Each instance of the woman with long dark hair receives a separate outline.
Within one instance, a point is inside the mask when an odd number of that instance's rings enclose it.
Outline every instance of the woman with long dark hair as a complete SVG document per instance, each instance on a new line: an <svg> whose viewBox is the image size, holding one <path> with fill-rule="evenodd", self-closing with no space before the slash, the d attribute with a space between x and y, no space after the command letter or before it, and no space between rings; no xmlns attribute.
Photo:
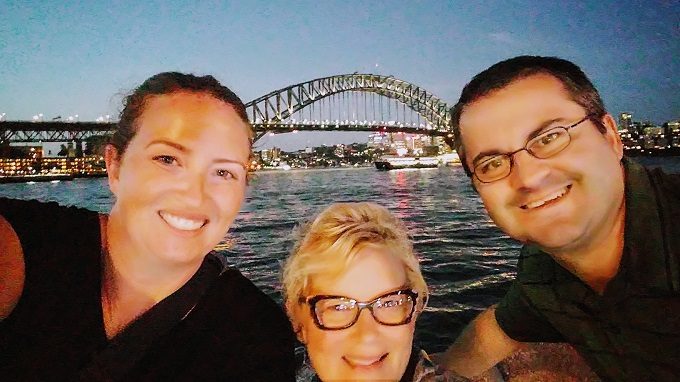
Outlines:
<svg viewBox="0 0 680 382"><path fill-rule="evenodd" d="M235 269L226 269L211 250L222 240L239 211L245 195L253 132L240 99L211 76L200 77L173 72L157 74L144 82L126 99L117 130L105 152L109 184L116 201L108 215L41 202L0 199L0 372L3 380L262 380L281 381L294 379L293 333L282 310Z"/></svg>

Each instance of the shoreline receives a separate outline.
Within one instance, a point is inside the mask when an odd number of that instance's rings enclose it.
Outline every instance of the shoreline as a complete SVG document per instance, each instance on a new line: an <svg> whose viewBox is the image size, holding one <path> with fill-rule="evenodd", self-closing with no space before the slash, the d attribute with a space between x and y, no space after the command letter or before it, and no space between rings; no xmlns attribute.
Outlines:
<svg viewBox="0 0 680 382"><path fill-rule="evenodd" d="M101 174L47 174L33 175L11 176L0 176L0 184L21 183L36 183L68 181L80 178L92 178L107 177L106 173Z"/></svg>
<svg viewBox="0 0 680 382"><path fill-rule="evenodd" d="M73 173L69 174L46 174L32 175L10 176L0 176L0 184L23 183L53 182L56 181L70 181L74 179L85 178L96 178L107 177L107 172L102 173L90 174ZM311 171L316 171L320 172L327 171L354 170L376 169L374 165L366 165L356 166L351 165L347 166L327 167L292 168L288 169L280 168L264 168L249 172L250 176L255 176L260 173L264 174L281 173L295 173ZM624 155L640 162L644 165L650 166L645 161L653 161L656 159L680 158L680 152L667 153L654 155L643 155L633 152L624 152ZM407 169L410 170L422 170L420 169ZM449 165L444 167L453 167ZM394 172L399 170L390 170Z"/></svg>

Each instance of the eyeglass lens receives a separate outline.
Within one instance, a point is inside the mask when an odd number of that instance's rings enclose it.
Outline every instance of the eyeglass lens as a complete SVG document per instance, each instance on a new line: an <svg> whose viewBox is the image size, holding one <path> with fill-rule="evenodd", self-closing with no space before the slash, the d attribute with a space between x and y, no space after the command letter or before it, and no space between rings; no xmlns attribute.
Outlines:
<svg viewBox="0 0 680 382"><path fill-rule="evenodd" d="M358 301L346 298L340 297L338 298L329 298L318 301L315 306L315 313L319 322L323 327L331 329L336 328L343 328L352 324L358 317L361 310ZM366 307L369 307L376 321L382 324L391 325L398 325L406 322L413 311L414 303L413 299L408 294L395 294L382 297Z"/></svg>
<svg viewBox="0 0 680 382"><path fill-rule="evenodd" d="M525 147L530 154L537 158L544 159L555 155L564 149L570 142L570 137L566 128L562 127L557 127L548 130L528 141ZM502 154L490 158L482 162L476 166L474 171L479 180L483 182L489 182L503 178L510 173L512 165L511 155L506 154Z"/></svg>

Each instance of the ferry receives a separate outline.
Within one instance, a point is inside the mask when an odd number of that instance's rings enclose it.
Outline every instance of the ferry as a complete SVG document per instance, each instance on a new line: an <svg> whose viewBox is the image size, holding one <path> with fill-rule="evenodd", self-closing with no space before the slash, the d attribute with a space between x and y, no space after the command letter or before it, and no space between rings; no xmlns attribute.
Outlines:
<svg viewBox="0 0 680 382"><path fill-rule="evenodd" d="M460 159L456 152L434 156L425 156L421 157L409 156L384 156L374 162L375 165L378 170L386 170L410 168L434 168L442 166L460 165Z"/></svg>
<svg viewBox="0 0 680 382"><path fill-rule="evenodd" d="M378 170L388 170L410 168L435 168L437 167L442 163L438 157L409 157L389 156L385 156L374 162L375 165Z"/></svg>

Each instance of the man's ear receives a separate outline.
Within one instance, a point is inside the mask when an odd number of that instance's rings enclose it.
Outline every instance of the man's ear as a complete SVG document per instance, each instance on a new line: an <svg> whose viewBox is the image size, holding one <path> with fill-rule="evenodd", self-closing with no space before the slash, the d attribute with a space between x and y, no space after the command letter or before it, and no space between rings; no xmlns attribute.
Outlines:
<svg viewBox="0 0 680 382"><path fill-rule="evenodd" d="M111 144L107 144L105 148L104 155L106 166L109 185L111 192L115 195L117 195L117 190L120 170L122 155L120 155L117 149Z"/></svg>
<svg viewBox="0 0 680 382"><path fill-rule="evenodd" d="M300 318L303 313L300 305L295 303L288 299L285 304L285 309L290 321L294 331L298 339L301 343L306 345L306 337L307 339L306 329Z"/></svg>
<svg viewBox="0 0 680 382"><path fill-rule="evenodd" d="M617 125L614 118L609 114L605 114L601 121L606 130L604 133L605 138L612 148L612 149L616 154L619 160L621 160L623 156L623 145L620 136L618 132Z"/></svg>

